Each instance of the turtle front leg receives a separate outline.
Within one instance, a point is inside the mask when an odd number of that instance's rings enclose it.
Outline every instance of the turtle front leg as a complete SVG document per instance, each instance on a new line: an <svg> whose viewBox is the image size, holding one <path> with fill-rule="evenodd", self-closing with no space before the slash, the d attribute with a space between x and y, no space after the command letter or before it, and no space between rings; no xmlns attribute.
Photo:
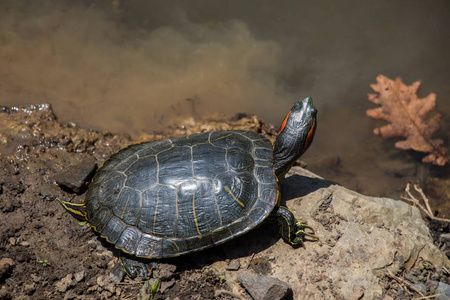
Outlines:
<svg viewBox="0 0 450 300"><path fill-rule="evenodd" d="M156 263L152 261L145 262L141 259L137 258L130 258L126 256L122 255L120 258L122 264L125 271L129 277L134 279L135 278L139 276L141 276L143 280L146 280L150 278L151 272L152 269L157 267Z"/></svg>
<svg viewBox="0 0 450 300"><path fill-rule="evenodd" d="M297 245L303 246L303 242L305 235L313 239L318 239L312 227L302 222L297 222L292 212L288 208L279 206L272 212L271 217L276 218L278 222L280 234L285 241L294 246ZM310 232L305 231L307 228Z"/></svg>

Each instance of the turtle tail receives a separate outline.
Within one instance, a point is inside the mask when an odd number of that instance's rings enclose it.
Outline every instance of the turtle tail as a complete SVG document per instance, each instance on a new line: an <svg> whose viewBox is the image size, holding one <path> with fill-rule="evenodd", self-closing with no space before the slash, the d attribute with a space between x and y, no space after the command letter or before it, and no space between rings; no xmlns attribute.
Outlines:
<svg viewBox="0 0 450 300"><path fill-rule="evenodd" d="M73 203L61 200L62 199L57 198L57 199L66 210L68 211L76 218L83 221L87 221L86 216L86 207L82 202L81 204Z"/></svg>

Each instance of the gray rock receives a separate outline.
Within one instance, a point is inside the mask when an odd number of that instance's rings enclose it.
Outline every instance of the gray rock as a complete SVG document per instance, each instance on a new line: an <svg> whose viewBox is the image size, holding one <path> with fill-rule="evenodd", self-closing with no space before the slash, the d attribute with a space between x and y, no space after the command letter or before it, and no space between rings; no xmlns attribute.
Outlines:
<svg viewBox="0 0 450 300"><path fill-rule="evenodd" d="M276 278L249 272L247 271L243 271L238 274L237 279L248 292L254 300L278 300L283 299L293 292L289 284Z"/></svg>
<svg viewBox="0 0 450 300"><path fill-rule="evenodd" d="M437 290L437 293L439 294L441 294L434 299L438 300L449 300L450 298L450 285L446 284L442 282L439 282Z"/></svg>
<svg viewBox="0 0 450 300"><path fill-rule="evenodd" d="M429 231L418 209L402 201L385 198L369 197L347 189L333 182L325 180L310 172L298 167L293 167L286 178L280 181L282 202L291 209L297 219L305 222L315 230L321 242L305 242L305 247L293 248L279 237L276 223L259 227L238 241L223 244L224 252L233 257L240 257L241 265L248 265L251 260L251 253L255 253L259 257L275 257L271 262L271 276L286 282L292 287L294 299L348 299L355 291L364 290L364 299L382 299L384 287L379 278L385 274L386 268L395 274L402 270L410 271L419 257L433 264L435 268L450 267L450 261L433 243ZM229 283L236 279L236 272L226 270L228 262L216 262L211 267L217 274L225 277Z"/></svg>
<svg viewBox="0 0 450 300"><path fill-rule="evenodd" d="M74 276L74 278L76 282L80 282L80 281L84 280L85 276L85 271L81 271L77 273Z"/></svg>
<svg viewBox="0 0 450 300"><path fill-rule="evenodd" d="M87 183L90 177L94 174L96 167L95 159L91 156L86 156L81 159L70 156L72 161L67 161L68 166L64 171L59 173L56 177L56 183L60 186L71 191L79 194L84 192L87 188Z"/></svg>
<svg viewBox="0 0 450 300"><path fill-rule="evenodd" d="M109 275L111 279L114 283L119 283L124 279L125 275L125 271L121 263L116 263L116 264L111 271Z"/></svg>
<svg viewBox="0 0 450 300"><path fill-rule="evenodd" d="M239 259L235 259L231 260L228 264L228 265L226 269L230 271L235 271L239 270L240 266L241 266L240 263Z"/></svg>
<svg viewBox="0 0 450 300"><path fill-rule="evenodd" d="M417 284L412 284L412 286L422 293L425 294L427 293L427 289L425 285L423 283L419 283Z"/></svg>

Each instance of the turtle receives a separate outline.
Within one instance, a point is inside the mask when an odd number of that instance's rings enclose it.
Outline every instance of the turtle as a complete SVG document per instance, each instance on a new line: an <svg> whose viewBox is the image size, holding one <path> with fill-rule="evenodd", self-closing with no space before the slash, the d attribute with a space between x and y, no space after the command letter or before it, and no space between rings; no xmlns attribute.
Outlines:
<svg viewBox="0 0 450 300"><path fill-rule="evenodd" d="M316 237L311 227L302 222L297 222L292 212L286 207L280 205L280 189L279 182L302 154L307 150L313 139L317 125L316 117L317 111L308 97L293 105L282 123L276 139L273 145L265 136L252 132L239 130L203 132L161 140L150 141L132 145L120 150L104 162L91 181L83 203L74 203L58 199L65 209L80 219L88 222L97 233L121 251L120 259L127 274L133 278L139 276L147 278L154 264L146 261L183 255L208 248L228 241L253 229L269 218L276 218L281 236L286 242L294 246L302 246L305 236Z"/></svg>

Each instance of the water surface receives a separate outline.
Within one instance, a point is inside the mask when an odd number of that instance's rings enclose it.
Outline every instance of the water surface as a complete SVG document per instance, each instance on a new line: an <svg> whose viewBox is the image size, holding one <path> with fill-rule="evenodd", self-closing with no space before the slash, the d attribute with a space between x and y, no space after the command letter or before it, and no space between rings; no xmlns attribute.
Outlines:
<svg viewBox="0 0 450 300"><path fill-rule="evenodd" d="M443 114L442 129L436 136L444 139L449 146L450 118L450 38L450 1L226 1L14 1L3 0L0 5L0 101L4 106L31 103L51 103L59 118L87 127L127 133L137 137L142 134L164 129L173 118L219 112L231 114L239 112L254 113L277 126L294 101L310 95L319 111L319 126L314 143L304 158L311 170L365 194L399 198L407 180L425 182L431 178L448 179L448 170L420 164L420 156L393 148L395 140L385 141L373 135L372 129L384 123L366 118L365 111L375 106L367 100L369 86L380 73L392 78L400 75L408 85L417 80L422 81L421 98L432 92L437 93L438 110ZM448 199L444 198L435 206L450 215Z"/></svg>

